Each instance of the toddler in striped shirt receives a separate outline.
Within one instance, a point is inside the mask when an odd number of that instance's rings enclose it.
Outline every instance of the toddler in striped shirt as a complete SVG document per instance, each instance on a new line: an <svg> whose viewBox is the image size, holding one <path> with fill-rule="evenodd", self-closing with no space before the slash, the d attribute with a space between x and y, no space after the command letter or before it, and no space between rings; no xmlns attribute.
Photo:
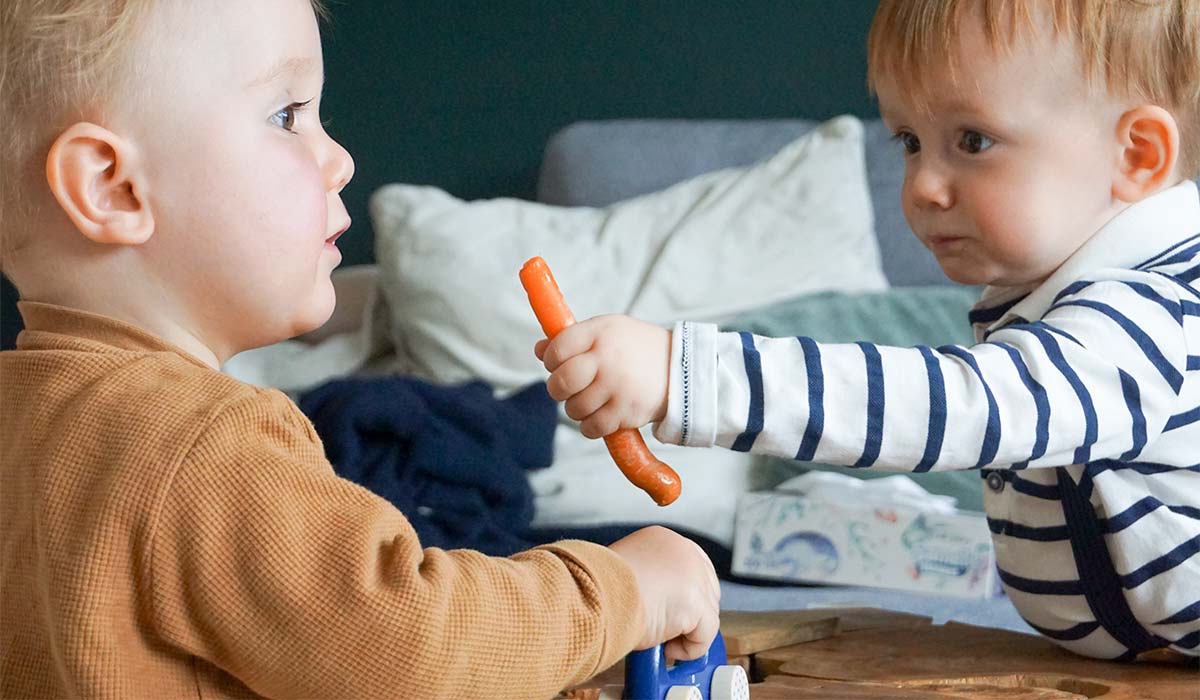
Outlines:
<svg viewBox="0 0 1200 700"><path fill-rule="evenodd" d="M1041 633L1074 652L1098 658L1129 659L1158 648L1200 657L1200 240L1200 197L1194 182L1200 163L1200 4L1191 0L882 0L869 38L869 78L882 114L905 155L903 206L908 223L954 282L987 286L971 317L977 343L969 347L884 347L869 343L823 344L806 337L765 338L685 321L668 331L624 316L604 316L580 323L534 349L552 374L548 387L590 438L654 422L659 440L691 446L713 446L850 466L912 471L978 469L986 476L985 504L1004 588L1024 618Z"/></svg>

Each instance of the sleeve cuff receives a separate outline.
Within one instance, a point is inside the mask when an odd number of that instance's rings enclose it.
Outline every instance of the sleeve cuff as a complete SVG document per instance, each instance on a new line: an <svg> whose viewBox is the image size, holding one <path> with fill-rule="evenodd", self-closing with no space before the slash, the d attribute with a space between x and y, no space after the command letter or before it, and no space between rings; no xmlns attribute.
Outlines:
<svg viewBox="0 0 1200 700"><path fill-rule="evenodd" d="M718 359L717 350L718 328L713 324L686 322L676 323L672 337L667 413L664 419L654 427L654 436L662 442L694 447L709 447L715 444L717 421L717 384L716 379Z"/></svg>
<svg viewBox="0 0 1200 700"><path fill-rule="evenodd" d="M603 641L595 666L589 675L593 675L613 665L632 650L641 639L645 612L642 608L640 591L633 571L625 560L608 547L580 540L562 540L536 548L555 554L570 568L574 569L576 577L589 581L599 612Z"/></svg>

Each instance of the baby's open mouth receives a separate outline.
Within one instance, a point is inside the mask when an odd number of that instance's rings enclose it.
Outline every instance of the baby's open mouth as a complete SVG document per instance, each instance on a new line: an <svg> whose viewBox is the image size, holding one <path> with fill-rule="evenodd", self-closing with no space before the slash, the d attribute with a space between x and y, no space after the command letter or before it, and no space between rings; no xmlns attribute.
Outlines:
<svg viewBox="0 0 1200 700"><path fill-rule="evenodd" d="M326 244L333 245L350 226L350 222L346 222L343 226L338 229L335 233L328 237L325 241Z"/></svg>

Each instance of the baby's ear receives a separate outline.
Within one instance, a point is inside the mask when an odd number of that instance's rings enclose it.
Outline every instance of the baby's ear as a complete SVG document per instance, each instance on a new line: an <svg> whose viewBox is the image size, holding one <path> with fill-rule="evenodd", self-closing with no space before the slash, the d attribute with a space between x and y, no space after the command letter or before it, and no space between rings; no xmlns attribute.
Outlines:
<svg viewBox="0 0 1200 700"><path fill-rule="evenodd" d="M1116 166L1112 192L1114 197L1124 202L1135 203L1155 192L1162 187L1173 183L1180 149L1180 135L1177 123L1172 114L1164 108L1153 105L1143 105L1125 112L1118 121L1117 136L1120 149Z"/></svg>
<svg viewBox="0 0 1200 700"><path fill-rule="evenodd" d="M146 175L141 165L137 150L131 143L105 128L89 122L80 122L68 127L55 141L47 154L46 173L50 190L66 214L85 237L96 243L119 245L138 245L149 239L154 230L154 221L146 197Z"/></svg>

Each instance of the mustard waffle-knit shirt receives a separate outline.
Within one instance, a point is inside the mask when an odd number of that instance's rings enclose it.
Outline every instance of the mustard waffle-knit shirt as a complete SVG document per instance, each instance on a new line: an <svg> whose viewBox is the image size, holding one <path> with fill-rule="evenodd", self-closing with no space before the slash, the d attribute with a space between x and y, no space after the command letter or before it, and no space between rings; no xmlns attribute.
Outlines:
<svg viewBox="0 0 1200 700"><path fill-rule="evenodd" d="M642 613L632 569L606 547L568 540L503 559L471 551L424 549L404 516L386 501L334 474L311 424L285 395L237 382L140 329L111 319L50 305L22 302L25 325L16 350L0 353L0 614L0 690L4 697L180 697L543 698L610 665L637 643Z"/></svg>

